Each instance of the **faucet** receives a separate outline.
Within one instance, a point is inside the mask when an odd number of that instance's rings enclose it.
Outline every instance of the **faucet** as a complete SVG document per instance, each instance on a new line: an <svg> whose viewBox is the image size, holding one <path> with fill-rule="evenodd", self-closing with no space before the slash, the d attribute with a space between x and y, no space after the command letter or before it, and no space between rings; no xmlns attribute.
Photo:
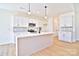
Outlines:
<svg viewBox="0 0 79 59"><path fill-rule="evenodd" d="M39 27L39 34L41 31L41 27Z"/></svg>

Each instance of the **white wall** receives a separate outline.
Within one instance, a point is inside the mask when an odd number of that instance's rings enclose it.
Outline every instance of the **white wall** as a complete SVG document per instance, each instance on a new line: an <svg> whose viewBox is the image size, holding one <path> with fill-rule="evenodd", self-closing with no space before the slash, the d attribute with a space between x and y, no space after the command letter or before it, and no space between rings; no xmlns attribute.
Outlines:
<svg viewBox="0 0 79 59"><path fill-rule="evenodd" d="M52 17L48 19L48 26L47 29L48 27L48 32L53 32L53 17Z"/></svg>
<svg viewBox="0 0 79 59"><path fill-rule="evenodd" d="M1 10L0 8L0 44L4 44L12 42L11 41L12 36L11 38L11 31L10 33L11 29L10 27L12 26L11 23L11 17L8 12L7 10Z"/></svg>
<svg viewBox="0 0 79 59"><path fill-rule="evenodd" d="M79 40L79 3L77 4L78 3L74 4L74 5L75 10L74 8L75 13L75 19L76 31L76 39Z"/></svg>

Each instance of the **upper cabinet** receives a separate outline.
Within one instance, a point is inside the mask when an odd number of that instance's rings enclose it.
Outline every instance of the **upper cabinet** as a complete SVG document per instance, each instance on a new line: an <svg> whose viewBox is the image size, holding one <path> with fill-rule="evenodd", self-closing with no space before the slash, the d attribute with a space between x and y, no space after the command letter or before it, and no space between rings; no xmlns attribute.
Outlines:
<svg viewBox="0 0 79 59"><path fill-rule="evenodd" d="M35 26L38 27L39 20L34 19L30 19L27 17L18 16L14 16L13 19L14 19L13 24L13 26L22 27L28 27L29 23L33 23L37 25Z"/></svg>
<svg viewBox="0 0 79 59"><path fill-rule="evenodd" d="M63 27L72 26L73 25L73 21L74 13L65 13L67 14L62 14L60 17L60 26Z"/></svg>
<svg viewBox="0 0 79 59"><path fill-rule="evenodd" d="M29 23L28 18L17 16L12 17L14 18L13 26L22 26L20 27L26 26L27 28L28 24L28 21Z"/></svg>
<svg viewBox="0 0 79 59"><path fill-rule="evenodd" d="M44 23L44 20L40 19L34 19L26 17L20 16L13 16L13 27L16 28L17 27L25 29L23 28L25 28L29 29L27 28L30 28L29 24L31 23L35 24L35 26L31 28L36 28L41 27L42 29L42 31L47 31L47 23ZM24 29L24 31L25 31L25 30Z"/></svg>

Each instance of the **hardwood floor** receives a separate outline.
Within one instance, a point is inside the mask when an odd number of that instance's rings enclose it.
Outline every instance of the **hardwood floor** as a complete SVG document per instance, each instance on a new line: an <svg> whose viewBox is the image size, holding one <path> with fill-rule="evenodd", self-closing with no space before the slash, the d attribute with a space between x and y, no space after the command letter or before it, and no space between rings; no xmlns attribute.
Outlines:
<svg viewBox="0 0 79 59"><path fill-rule="evenodd" d="M54 40L51 42L53 42L51 46L47 48L37 52L31 55L34 56L79 56L79 42L71 43L60 41L59 41L57 37L55 37L51 40Z"/></svg>
<svg viewBox="0 0 79 59"><path fill-rule="evenodd" d="M52 40L52 45L47 48L32 54L32 56L79 56L79 42L71 43L60 41L59 41L57 37L54 37ZM16 56L16 47L15 49L16 45L14 44L9 44L5 45L0 45L0 56Z"/></svg>

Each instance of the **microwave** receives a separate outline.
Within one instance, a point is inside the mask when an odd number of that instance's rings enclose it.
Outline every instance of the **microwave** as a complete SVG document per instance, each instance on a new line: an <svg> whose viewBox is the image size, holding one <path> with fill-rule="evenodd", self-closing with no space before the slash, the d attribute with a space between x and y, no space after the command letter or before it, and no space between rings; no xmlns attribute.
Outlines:
<svg viewBox="0 0 79 59"><path fill-rule="evenodd" d="M34 23L29 23L28 26L31 27L35 27L37 25Z"/></svg>

